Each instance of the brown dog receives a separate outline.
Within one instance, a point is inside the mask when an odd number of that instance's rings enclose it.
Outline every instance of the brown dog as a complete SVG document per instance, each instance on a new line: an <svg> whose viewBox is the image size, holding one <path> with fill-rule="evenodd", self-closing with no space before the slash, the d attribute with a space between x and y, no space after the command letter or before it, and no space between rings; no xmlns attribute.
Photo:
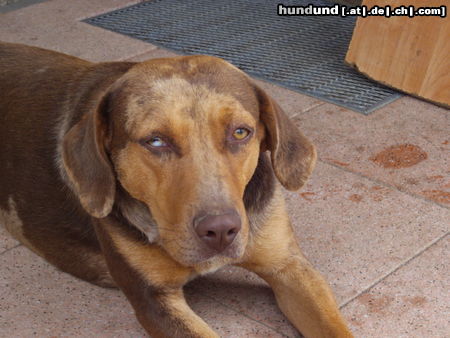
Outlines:
<svg viewBox="0 0 450 338"><path fill-rule="evenodd" d="M131 303L141 324L151 335L161 337L217 337L216 333L189 308L184 298L182 288L189 280L228 264L235 264L255 272L269 283L284 314L307 337L351 337L327 284L302 255L294 237L277 180L286 188L293 190L301 187L311 172L316 158L314 147L292 124L277 104L244 73L221 59L207 56L191 56L151 60L143 63L120 62L95 64L66 55L33 47L4 43L0 47L0 221L23 244L65 272L99 285L120 287Z"/></svg>

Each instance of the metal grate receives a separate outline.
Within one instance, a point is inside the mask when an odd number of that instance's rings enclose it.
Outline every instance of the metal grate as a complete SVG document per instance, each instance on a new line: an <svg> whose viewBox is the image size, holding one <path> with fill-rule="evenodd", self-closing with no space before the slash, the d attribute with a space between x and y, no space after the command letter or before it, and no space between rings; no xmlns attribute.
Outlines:
<svg viewBox="0 0 450 338"><path fill-rule="evenodd" d="M145 41L186 54L207 54L221 57L254 76L311 96L366 114L400 97L400 93L367 79L352 68L343 63L355 22L356 17L320 16L277 16L277 1L263 0L155 0L141 3L84 20L84 22ZM284 0L283 5L331 5L322 0Z"/></svg>

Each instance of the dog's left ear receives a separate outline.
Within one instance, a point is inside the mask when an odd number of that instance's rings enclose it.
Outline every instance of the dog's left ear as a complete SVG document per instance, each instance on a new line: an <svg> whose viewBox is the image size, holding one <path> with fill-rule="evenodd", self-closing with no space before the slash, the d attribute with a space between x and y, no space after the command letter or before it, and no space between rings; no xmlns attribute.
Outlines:
<svg viewBox="0 0 450 338"><path fill-rule="evenodd" d="M302 187L310 175L315 165L317 155L314 145L303 135L275 101L262 89L254 85L259 102L260 118L266 128L265 147L271 151L271 159L273 168L276 176L283 186L289 190L296 190Z"/></svg>
<svg viewBox="0 0 450 338"><path fill-rule="evenodd" d="M108 95L104 95L97 101L93 107L88 107L84 116L68 131L63 140L62 155L64 168L74 191L77 195L84 209L93 216L99 218L105 217L111 212L115 197L115 179L110 161L106 153L105 146L107 135L107 123Z"/></svg>

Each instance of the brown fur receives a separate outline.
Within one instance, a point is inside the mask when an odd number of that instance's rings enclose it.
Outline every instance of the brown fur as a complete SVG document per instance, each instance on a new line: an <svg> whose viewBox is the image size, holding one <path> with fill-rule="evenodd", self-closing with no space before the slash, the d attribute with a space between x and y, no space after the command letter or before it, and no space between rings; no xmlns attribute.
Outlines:
<svg viewBox="0 0 450 338"><path fill-rule="evenodd" d="M218 336L185 303L182 286L191 279L227 264L238 264L264 277L273 288L281 309L297 328L307 337L351 337L340 314L328 286L302 255L296 244L276 178L287 189L299 189L313 170L316 157L314 147L293 125L278 105L245 74L223 60L206 56L193 56L151 60L141 63L122 62L93 64L73 57L37 48L5 43L0 45L0 152L0 215L8 230L31 249L59 268L80 278L105 286L118 285L132 304L140 322L149 333L158 337L213 337ZM240 216L241 228L231 244L220 255L203 243L195 233L193 225L196 216L222 214L232 209ZM236 128L245 128L250 135L240 141L231 136ZM163 146L152 146L149 142L155 136L163 139Z"/></svg>

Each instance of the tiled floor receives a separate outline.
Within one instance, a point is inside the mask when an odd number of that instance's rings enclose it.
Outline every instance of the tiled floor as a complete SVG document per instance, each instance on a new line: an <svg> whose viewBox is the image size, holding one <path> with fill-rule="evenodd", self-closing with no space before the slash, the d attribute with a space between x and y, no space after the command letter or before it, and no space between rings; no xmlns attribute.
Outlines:
<svg viewBox="0 0 450 338"><path fill-rule="evenodd" d="M367 116L362 115L270 84L259 82L275 98L301 129L318 146L319 160L313 177L301 191L286 194L291 217L301 244L308 257L330 282L356 337L449 337L450 277L448 232L450 223L450 111L410 97L405 97ZM0 337L53 337L57 336L104 337L145 337L123 295L118 291L98 288L59 272L15 241L0 226ZM24 43L52 49L95 61L132 59L136 61L174 54L142 42L81 23L81 19L127 5L138 1L120 0L53 0L0 15L0 40ZM223 337L258 337L299 336L277 308L271 291L260 278L238 268L228 267L193 282L186 289L188 303Z"/></svg>

